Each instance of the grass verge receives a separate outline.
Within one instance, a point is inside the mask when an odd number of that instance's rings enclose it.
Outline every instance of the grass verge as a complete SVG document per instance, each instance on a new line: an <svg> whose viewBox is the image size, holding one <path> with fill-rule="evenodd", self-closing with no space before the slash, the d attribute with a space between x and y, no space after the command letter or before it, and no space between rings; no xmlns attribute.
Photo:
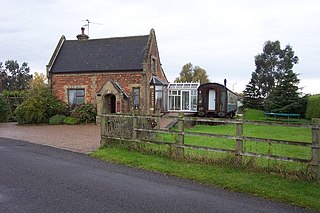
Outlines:
<svg viewBox="0 0 320 213"><path fill-rule="evenodd" d="M247 172L242 170L239 168L227 167L216 165L200 164L181 161L175 161L168 158L155 155L150 155L115 147L105 147L90 154L90 156L101 159L108 162L113 162L127 165L133 167L140 168L151 171L154 171L198 182L217 186L234 191L251 194L286 203L313 209L320 211L320 189L319 191L320 183L297 180L292 180L266 173Z"/></svg>

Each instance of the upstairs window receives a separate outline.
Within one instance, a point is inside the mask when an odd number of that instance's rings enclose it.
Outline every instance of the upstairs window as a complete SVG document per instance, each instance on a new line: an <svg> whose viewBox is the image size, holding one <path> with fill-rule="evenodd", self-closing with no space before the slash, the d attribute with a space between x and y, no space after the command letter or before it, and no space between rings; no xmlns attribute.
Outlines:
<svg viewBox="0 0 320 213"><path fill-rule="evenodd" d="M85 93L84 89L68 89L68 104L71 105L79 105L84 104L84 101Z"/></svg>

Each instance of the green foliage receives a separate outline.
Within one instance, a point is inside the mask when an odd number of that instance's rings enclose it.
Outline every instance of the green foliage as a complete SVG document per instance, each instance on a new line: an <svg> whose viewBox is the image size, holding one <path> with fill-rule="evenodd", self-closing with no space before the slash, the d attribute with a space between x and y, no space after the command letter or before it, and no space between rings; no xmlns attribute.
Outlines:
<svg viewBox="0 0 320 213"><path fill-rule="evenodd" d="M200 84L210 83L209 82L208 76L206 70L198 66L192 67L194 66L190 63L183 65L181 72L180 73L180 77L177 77L174 82L196 82L200 81Z"/></svg>
<svg viewBox="0 0 320 213"><path fill-rule="evenodd" d="M21 124L28 123L47 123L50 117L57 114L65 114L67 108L65 103L57 99L50 91L46 86L41 86L33 89L29 91L29 96L20 106L19 105L15 111L17 121Z"/></svg>
<svg viewBox="0 0 320 213"><path fill-rule="evenodd" d="M15 114L15 109L25 100L28 95L28 91L26 90L20 90L10 91L6 90L2 92L3 96L6 100L8 104L9 108L8 115L8 121L16 121Z"/></svg>
<svg viewBox="0 0 320 213"><path fill-rule="evenodd" d="M80 122L91 123L91 122L95 122L96 118L96 109L93 105L89 104L82 104L84 105L80 105L76 106L74 110L73 109L71 113L71 117L73 117L79 119Z"/></svg>
<svg viewBox="0 0 320 213"><path fill-rule="evenodd" d="M4 97L1 94L0 96L0 122L6 122L8 118L9 108L8 104Z"/></svg>
<svg viewBox="0 0 320 213"><path fill-rule="evenodd" d="M64 123L68 125L75 125L80 123L80 120L77 118L71 117L67 117L64 119Z"/></svg>
<svg viewBox="0 0 320 213"><path fill-rule="evenodd" d="M300 99L298 91L299 90L298 86L299 80L297 76L292 70L287 70L289 71L285 71L282 78L279 82L273 89L269 95L266 102L266 111L270 112L281 113L292 113L303 114L305 113L306 105L303 105L303 103Z"/></svg>
<svg viewBox="0 0 320 213"><path fill-rule="evenodd" d="M252 77L250 81L246 86L246 88L243 93L244 96L243 101L243 106L244 108L248 108L262 110L264 105L264 100L261 96L260 91L258 87L257 77L257 73L253 72L251 75Z"/></svg>
<svg viewBox="0 0 320 213"><path fill-rule="evenodd" d="M2 92L3 96L8 97L20 97L24 98L28 96L28 90L15 90L13 91L5 90Z"/></svg>
<svg viewBox="0 0 320 213"><path fill-rule="evenodd" d="M320 94L317 95L309 96L308 101L306 113L306 117L307 119L316 118L320 118Z"/></svg>
<svg viewBox="0 0 320 213"><path fill-rule="evenodd" d="M66 116L64 115L56 115L52 116L49 120L49 124L52 125L56 125L63 124L65 119L66 119Z"/></svg>
<svg viewBox="0 0 320 213"><path fill-rule="evenodd" d="M256 69L252 74L251 79L244 91L244 107L246 108L265 109L266 100L275 87L281 83L289 72L292 72L297 78L297 75L293 73L292 69L294 65L298 63L299 60L297 56L294 55L294 51L290 45L286 45L285 49L281 49L280 42L278 41L267 41L264 45L262 53L255 56L255 63ZM293 87L300 82L296 77L297 82L290 81L294 84ZM291 83L290 82L287 78L287 82ZM285 107L284 105L279 108Z"/></svg>
<svg viewBox="0 0 320 213"><path fill-rule="evenodd" d="M30 73L30 68L29 68L27 63L26 62L22 63L21 68L18 62L13 60L9 60L5 62L5 66L4 68L1 61L0 64L0 92L4 90L11 90L9 91L18 90L25 90L29 88L29 82L32 78L32 75L28 73Z"/></svg>

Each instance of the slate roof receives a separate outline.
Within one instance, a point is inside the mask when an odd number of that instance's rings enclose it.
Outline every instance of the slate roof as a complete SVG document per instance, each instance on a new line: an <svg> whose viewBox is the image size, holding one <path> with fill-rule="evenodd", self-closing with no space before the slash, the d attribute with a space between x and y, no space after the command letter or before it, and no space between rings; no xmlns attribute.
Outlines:
<svg viewBox="0 0 320 213"><path fill-rule="evenodd" d="M144 35L142 36L121 37L113 38L80 40L64 40L64 41L50 70L50 73L67 73L84 72L107 71L125 71L142 70L144 57L148 47L147 47L149 35Z"/></svg>

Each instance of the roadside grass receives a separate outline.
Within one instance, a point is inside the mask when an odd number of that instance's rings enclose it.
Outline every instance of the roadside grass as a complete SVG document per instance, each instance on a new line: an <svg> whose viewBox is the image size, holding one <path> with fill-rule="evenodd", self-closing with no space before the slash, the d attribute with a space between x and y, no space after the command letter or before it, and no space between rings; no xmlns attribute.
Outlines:
<svg viewBox="0 0 320 213"><path fill-rule="evenodd" d="M312 182L285 178L278 175L264 172L249 172L240 168L219 165L198 163L174 160L164 156L156 155L143 154L139 152L118 147L113 147L112 146L102 148L90 154L90 156L101 159L108 162L113 162L147 170L161 173L195 181L206 184L213 185L230 190L255 195L274 200L290 204L313 209L320 211L320 189L319 191L320 183L318 182Z"/></svg>

